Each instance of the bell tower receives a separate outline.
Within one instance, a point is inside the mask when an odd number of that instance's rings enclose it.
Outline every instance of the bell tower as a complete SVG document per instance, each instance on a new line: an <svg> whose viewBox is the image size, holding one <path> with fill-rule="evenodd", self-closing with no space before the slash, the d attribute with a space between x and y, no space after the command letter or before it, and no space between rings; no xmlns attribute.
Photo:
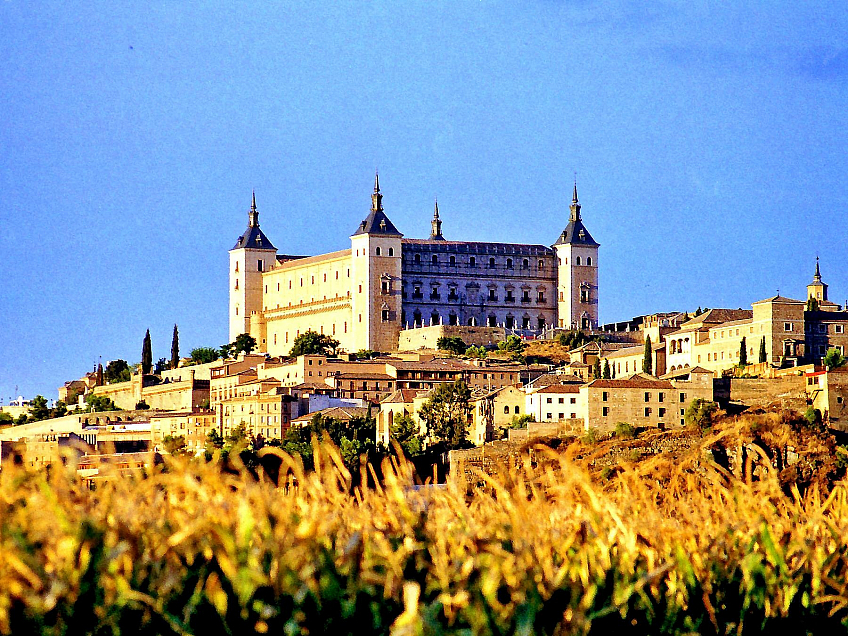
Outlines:
<svg viewBox="0 0 848 636"><path fill-rule="evenodd" d="M595 241L583 224L580 205L575 180L568 224L553 246L557 256L557 327L567 329L582 329L593 330L598 328L598 253L600 244Z"/></svg>
<svg viewBox="0 0 848 636"><path fill-rule="evenodd" d="M230 291L229 314L229 337L231 342L242 333L251 333L251 315L263 310L263 287L262 278L263 272L270 270L275 263L277 250L259 228L259 216L254 191L251 207L248 213L249 220L247 229L237 240L236 244L229 252L229 271Z"/></svg>

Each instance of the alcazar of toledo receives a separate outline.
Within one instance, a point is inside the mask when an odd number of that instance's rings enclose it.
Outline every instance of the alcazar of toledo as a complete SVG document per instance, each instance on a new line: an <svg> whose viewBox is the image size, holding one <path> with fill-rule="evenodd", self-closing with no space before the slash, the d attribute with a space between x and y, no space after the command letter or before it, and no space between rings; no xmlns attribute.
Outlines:
<svg viewBox="0 0 848 636"><path fill-rule="evenodd" d="M247 228L230 251L229 331L231 340L245 331L256 338L261 350L273 355L287 355L295 338L310 329L336 338L344 350L397 351L400 334L432 325L449 325L497 328L525 335L536 335L555 328L598 329L598 245L583 223L575 184L569 220L553 245L454 241L444 238L436 204L429 239L405 238L384 212L379 181L376 177L369 215L352 231L350 249L309 257L282 255L261 230L254 196Z"/></svg>

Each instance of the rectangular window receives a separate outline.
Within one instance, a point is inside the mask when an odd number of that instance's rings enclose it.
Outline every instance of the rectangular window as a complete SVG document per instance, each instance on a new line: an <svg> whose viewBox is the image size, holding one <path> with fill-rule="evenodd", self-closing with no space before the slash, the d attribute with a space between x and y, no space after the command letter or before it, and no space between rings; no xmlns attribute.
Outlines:
<svg viewBox="0 0 848 636"><path fill-rule="evenodd" d="M546 403L550 404L552 403L552 399L553 398L549 397L546 399Z"/></svg>
<svg viewBox="0 0 848 636"><path fill-rule="evenodd" d="M663 392L659 392L658 395L658 400L659 402L663 402L664 400L664 394Z"/></svg>
<svg viewBox="0 0 848 636"><path fill-rule="evenodd" d="M679 400L681 403L686 401L686 394L682 392L679 395Z"/></svg>
<svg viewBox="0 0 848 636"><path fill-rule="evenodd" d="M792 332L793 330L793 323L788 322L784 322L784 331L787 332Z"/></svg>
<svg viewBox="0 0 848 636"><path fill-rule="evenodd" d="M608 402L608 396L609 396L608 392L604 391L606 392L602 392L602 401L606 402L607 400Z"/></svg>
<svg viewBox="0 0 848 636"><path fill-rule="evenodd" d="M258 259L257 264L257 271L262 272L264 271L264 263L263 259Z"/></svg>
<svg viewBox="0 0 848 636"><path fill-rule="evenodd" d="M840 334L844 333L844 326L842 325L836 324L838 325L834 325L834 331L836 334Z"/></svg>
<svg viewBox="0 0 848 636"><path fill-rule="evenodd" d="M558 400L559 403L562 404L564 403L564 398L560 397Z"/></svg>
<svg viewBox="0 0 848 636"><path fill-rule="evenodd" d="M649 417L651 415L652 411L653 410L649 407L645 407L644 411L644 415L645 417Z"/></svg>
<svg viewBox="0 0 848 636"><path fill-rule="evenodd" d="M662 418L663 417L665 416L666 409L664 408L659 408L658 411L658 416Z"/></svg>
<svg viewBox="0 0 848 636"><path fill-rule="evenodd" d="M570 404L576 404L576 398L572 397L571 399L570 397Z"/></svg>
<svg viewBox="0 0 848 636"><path fill-rule="evenodd" d="M602 407L602 416L606 417L607 416L609 415L609 407Z"/></svg>
<svg viewBox="0 0 848 636"><path fill-rule="evenodd" d="M650 400L650 392L645 392L644 395L644 400L645 402L649 402Z"/></svg>

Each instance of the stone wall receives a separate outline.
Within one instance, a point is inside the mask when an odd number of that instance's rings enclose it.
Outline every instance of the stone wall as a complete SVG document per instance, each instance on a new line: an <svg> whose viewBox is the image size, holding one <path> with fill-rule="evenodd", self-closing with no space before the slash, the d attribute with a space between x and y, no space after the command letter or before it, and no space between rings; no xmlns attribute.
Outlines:
<svg viewBox="0 0 848 636"><path fill-rule="evenodd" d="M460 337L467 346L473 345L478 346L495 345L506 338L505 329L498 327L477 327L442 325L431 326L402 330L399 335L398 350L403 351L414 351L420 349L436 349L438 339L442 337Z"/></svg>
<svg viewBox="0 0 848 636"><path fill-rule="evenodd" d="M803 375L786 375L781 377L772 379L762 378L724 378L715 380L715 399L724 406L729 402L740 403L750 407L758 407L763 408L774 403L779 403L782 408L793 409L802 411L806 409L806 394L805 379Z"/></svg>

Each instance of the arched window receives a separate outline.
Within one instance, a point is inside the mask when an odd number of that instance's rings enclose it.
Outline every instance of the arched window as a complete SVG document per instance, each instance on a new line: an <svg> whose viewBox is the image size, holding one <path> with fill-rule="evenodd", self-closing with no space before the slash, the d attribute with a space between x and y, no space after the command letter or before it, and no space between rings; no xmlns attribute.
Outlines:
<svg viewBox="0 0 848 636"><path fill-rule="evenodd" d="M529 259L525 259L527 258L523 259L522 266L523 269L529 269Z"/></svg>
<svg viewBox="0 0 848 636"><path fill-rule="evenodd" d="M394 251L392 247L389 247L388 254L389 257L394 256Z"/></svg>
<svg viewBox="0 0 848 636"><path fill-rule="evenodd" d="M587 257L587 266L591 266L592 264L592 259L591 257Z"/></svg>
<svg viewBox="0 0 848 636"><path fill-rule="evenodd" d="M495 267L495 258L491 257L490 259L489 257L489 267L490 269L494 269Z"/></svg>
<svg viewBox="0 0 848 636"><path fill-rule="evenodd" d="M471 255L469 262L469 266L472 267L476 267L476 257L472 256Z"/></svg>
<svg viewBox="0 0 848 636"><path fill-rule="evenodd" d="M454 265L456 264L456 260L455 256L452 255L449 257L449 261L450 265Z"/></svg>
<svg viewBox="0 0 848 636"><path fill-rule="evenodd" d="M509 407L510 406L506 405L504 407L504 414L509 414Z"/></svg>
<svg viewBox="0 0 848 636"><path fill-rule="evenodd" d="M513 267L513 260L510 258L509 257L506 261L506 265L507 269L512 269Z"/></svg>
<svg viewBox="0 0 848 636"><path fill-rule="evenodd" d="M487 325L490 327L496 327L497 325L496 320L496 316L494 315L489 315L487 319Z"/></svg>
<svg viewBox="0 0 848 636"><path fill-rule="evenodd" d="M578 257L577 255L575 264L579 266L580 264L581 266L581 259L579 255Z"/></svg>
<svg viewBox="0 0 848 636"><path fill-rule="evenodd" d="M476 320L474 317L472 317L468 319L467 324L469 326L475 326L477 325Z"/></svg>

